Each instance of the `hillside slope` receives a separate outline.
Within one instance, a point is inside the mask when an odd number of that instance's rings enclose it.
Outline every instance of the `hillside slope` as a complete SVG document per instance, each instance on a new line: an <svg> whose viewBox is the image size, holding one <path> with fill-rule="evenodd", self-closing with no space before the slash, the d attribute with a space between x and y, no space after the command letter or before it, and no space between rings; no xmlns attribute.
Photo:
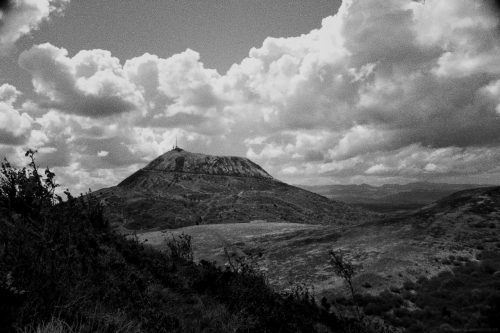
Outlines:
<svg viewBox="0 0 500 333"><path fill-rule="evenodd" d="M259 254L259 261L273 286L280 289L288 287L287 277L292 276L295 281L306 282L314 286L316 292L322 296L340 292L343 281L333 275L327 260L327 254L330 249L341 252L361 268L354 281L359 290L377 293L395 286L401 286L407 281L416 281L423 276L430 278L442 271L463 265L466 261L475 260L477 254L483 250L498 251L500 247L500 186L461 191L416 211L393 218L340 227L333 225L315 225L272 223L252 223L232 228L222 225L198 226L179 229L174 232L192 235L196 258L223 263L225 247L238 254ZM158 231L141 234L138 238L143 241L148 240L148 244L161 248L166 232ZM370 284L369 290L362 286Z"/></svg>
<svg viewBox="0 0 500 333"><path fill-rule="evenodd" d="M131 333L204 332L344 332L354 324L317 306L305 292L285 295L275 292L260 273L244 265L222 270L209 262L193 262L190 237L184 236L168 240L166 252L158 252L138 242L136 238L129 239L110 230L100 202L91 194L74 198L68 191L66 201L53 194L57 185L53 180L54 174L47 169L46 178L39 177L33 158L34 152L28 151L33 162L26 169L13 169L8 162L0 165L0 333L53 332L91 333L125 332ZM361 328L361 322L355 324Z"/></svg>
<svg viewBox="0 0 500 333"><path fill-rule="evenodd" d="M408 215L405 219L424 234L426 238L435 238L473 248L482 249L494 249L500 247L500 187L487 187L460 191L427 206Z"/></svg>

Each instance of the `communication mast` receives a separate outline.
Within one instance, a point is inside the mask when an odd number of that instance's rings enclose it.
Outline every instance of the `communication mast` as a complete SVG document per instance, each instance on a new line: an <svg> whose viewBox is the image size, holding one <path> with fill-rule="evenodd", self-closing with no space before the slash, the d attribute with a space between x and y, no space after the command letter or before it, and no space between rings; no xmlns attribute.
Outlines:
<svg viewBox="0 0 500 333"><path fill-rule="evenodd" d="M183 151L182 149L178 147L178 143L177 136L176 137L175 146L173 146L173 150L178 151L178 152Z"/></svg>

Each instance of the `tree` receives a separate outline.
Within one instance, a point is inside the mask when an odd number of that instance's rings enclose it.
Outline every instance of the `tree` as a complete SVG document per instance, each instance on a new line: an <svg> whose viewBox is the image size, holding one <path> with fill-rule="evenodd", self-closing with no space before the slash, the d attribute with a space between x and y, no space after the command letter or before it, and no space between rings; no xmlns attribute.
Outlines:
<svg viewBox="0 0 500 333"><path fill-rule="evenodd" d="M355 304L356 313L359 320L361 316L355 297L355 289L353 283L353 279L357 272L357 267L353 264L345 259L343 255L340 251L336 253L334 250L330 250L329 253L330 259L330 263L332 266L336 275L342 278L347 284L351 294L352 299Z"/></svg>

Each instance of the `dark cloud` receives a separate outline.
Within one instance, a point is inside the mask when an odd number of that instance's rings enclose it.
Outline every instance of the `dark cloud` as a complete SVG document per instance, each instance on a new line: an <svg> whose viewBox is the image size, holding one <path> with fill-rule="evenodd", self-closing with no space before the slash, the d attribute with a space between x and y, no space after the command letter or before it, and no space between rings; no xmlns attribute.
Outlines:
<svg viewBox="0 0 500 333"><path fill-rule="evenodd" d="M495 13L496 15L500 16L500 0L481 0L483 1L489 6L491 11Z"/></svg>
<svg viewBox="0 0 500 333"><path fill-rule="evenodd" d="M128 166L139 163L144 162L139 156L130 150L123 141L124 137L117 137L113 138L98 139L88 138L80 138L71 143L81 156L80 161L81 167L86 170L94 170L100 168L106 168L104 169ZM108 153L103 156L99 156L99 153L104 151Z"/></svg>
<svg viewBox="0 0 500 333"><path fill-rule="evenodd" d="M0 53L5 55L10 51L15 43L23 36L29 34L34 30L37 30L43 21L49 20L50 16L62 13L66 5L71 0L13 0L9 1L4 0L0 0Z"/></svg>
<svg viewBox="0 0 500 333"><path fill-rule="evenodd" d="M188 127L195 128L202 125L203 123L210 122L210 118L206 116L194 114L186 113L178 113L171 116L163 116L158 117L153 121L150 120L152 119L144 118L136 124L142 126L154 128L154 127L165 128L169 128Z"/></svg>
<svg viewBox="0 0 500 333"><path fill-rule="evenodd" d="M60 142L62 143L55 143L58 145L55 147L48 147L46 146L38 151L38 153L36 157L36 161L38 165L45 168L47 167L51 168L60 167L66 167L70 165L73 157L72 154L73 153L70 148L67 144Z"/></svg>
<svg viewBox="0 0 500 333"><path fill-rule="evenodd" d="M122 98L117 96L105 96L101 97L93 96L84 96L77 94L69 94L61 101L43 101L39 103L40 107L49 109L51 108L60 110L66 113L96 118L106 117L134 110L138 107L131 102L126 101Z"/></svg>
<svg viewBox="0 0 500 333"><path fill-rule="evenodd" d="M309 162L315 162L322 161L324 160L324 156L322 152L315 150L311 150L306 152L305 160Z"/></svg>
<svg viewBox="0 0 500 333"><path fill-rule="evenodd" d="M14 6L14 4L15 4L13 0L0 0L0 11L4 13L4 14L9 12ZM0 23L1 25L1 20Z"/></svg>
<svg viewBox="0 0 500 333"><path fill-rule="evenodd" d="M0 144L17 146L18 145L24 144L27 140L29 135L25 134L21 135L17 135L9 131L0 128Z"/></svg>

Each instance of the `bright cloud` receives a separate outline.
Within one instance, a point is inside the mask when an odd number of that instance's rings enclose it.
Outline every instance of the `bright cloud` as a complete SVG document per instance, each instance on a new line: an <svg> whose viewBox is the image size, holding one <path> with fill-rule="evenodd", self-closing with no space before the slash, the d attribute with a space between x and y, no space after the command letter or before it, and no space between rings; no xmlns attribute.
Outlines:
<svg viewBox="0 0 500 333"><path fill-rule="evenodd" d="M61 14L70 0L17 0L11 2L12 4L7 6L6 10L0 13L0 22L2 23L0 27L0 53L4 53L11 49L16 41L23 36L29 34L32 30L36 30L42 22L50 19L51 14Z"/></svg>
<svg viewBox="0 0 500 333"><path fill-rule="evenodd" d="M127 79L118 59L111 56L111 52L102 50L82 51L70 59L66 50L47 44L33 46L30 50L22 52L19 58L19 65L32 75L35 92L48 99L41 103L41 107L58 109L64 112L93 117L103 117L134 110L140 110L144 102L142 95L137 90L134 84Z"/></svg>
<svg viewBox="0 0 500 333"><path fill-rule="evenodd" d="M149 54L121 61L104 50L84 50L72 56L64 49L50 44L36 45L22 53L19 59L20 66L32 75L33 86L40 99L33 101L23 109L13 107L19 92L9 85L2 86L0 138L0 152L17 157L23 144L46 149L41 158L60 168L68 181L107 185L115 184L117 179L172 147L176 137L184 149L217 154L235 154L253 159L274 175L291 182L356 182L405 181L459 176L484 175L488 179L499 173L500 151L500 42L497 29L499 22L485 3L466 0L429 0L422 2L407 0L345 0L336 15L325 18L320 28L295 38L267 38L260 48L252 48L247 58L236 64L224 75L204 67L199 54L189 49L166 59ZM37 107L38 113L28 111Z"/></svg>
<svg viewBox="0 0 500 333"><path fill-rule="evenodd" d="M28 114L20 112L14 108L13 104L21 94L14 86L7 84L0 85L0 144L21 144L25 142L30 131L33 120Z"/></svg>

